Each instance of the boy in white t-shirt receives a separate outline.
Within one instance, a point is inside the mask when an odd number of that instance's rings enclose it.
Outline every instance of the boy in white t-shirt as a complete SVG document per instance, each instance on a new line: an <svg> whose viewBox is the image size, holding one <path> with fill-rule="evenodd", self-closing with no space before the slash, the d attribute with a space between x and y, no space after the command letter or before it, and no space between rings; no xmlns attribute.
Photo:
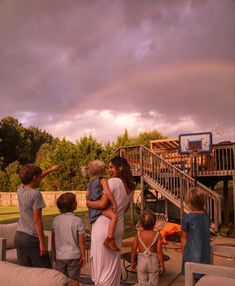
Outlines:
<svg viewBox="0 0 235 286"><path fill-rule="evenodd" d="M67 192L60 196L57 200L57 206L61 213L61 214L55 217L52 223L53 243L55 266L56 270L60 271L69 277L71 281L71 286L79 286L79 282L78 280L80 273L80 268L85 265L85 241L84 236L85 230L81 219L72 212L77 209L77 204L76 197L73 193Z"/></svg>

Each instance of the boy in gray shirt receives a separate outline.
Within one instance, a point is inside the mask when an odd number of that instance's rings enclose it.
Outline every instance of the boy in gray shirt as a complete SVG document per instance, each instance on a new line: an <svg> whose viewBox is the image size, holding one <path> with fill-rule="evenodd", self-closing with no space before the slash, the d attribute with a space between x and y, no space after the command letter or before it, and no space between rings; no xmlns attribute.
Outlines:
<svg viewBox="0 0 235 286"><path fill-rule="evenodd" d="M81 219L73 213L77 207L76 196L70 192L66 192L60 196L57 200L57 205L59 210L61 214L55 217L52 223L52 229L53 245L55 264L55 268L69 277L71 282L71 286L79 286L79 282L78 280L80 273L80 268L85 265L85 241L84 236L85 230Z"/></svg>
<svg viewBox="0 0 235 286"><path fill-rule="evenodd" d="M48 174L58 170L58 166L54 166L47 170L42 171L41 168L33 164L25 164L20 171L21 184L18 188L17 193L18 202L20 214L20 218L18 222L15 238L15 245L17 252L18 263L23 266L34 267L51 268L51 264L48 252L46 247L42 219L42 210L45 206L43 198L40 192L34 189L39 186L41 180Z"/></svg>

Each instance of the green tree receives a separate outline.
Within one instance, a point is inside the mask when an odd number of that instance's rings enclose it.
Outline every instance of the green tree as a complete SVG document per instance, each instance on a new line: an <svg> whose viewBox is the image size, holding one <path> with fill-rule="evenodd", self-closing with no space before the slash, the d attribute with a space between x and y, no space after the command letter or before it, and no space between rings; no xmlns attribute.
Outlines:
<svg viewBox="0 0 235 286"><path fill-rule="evenodd" d="M90 161L97 159L103 160L104 159L103 154L103 148L101 143L97 142L97 140L90 135L89 136L85 136L81 138L79 142L77 142L76 147L78 151L78 156L79 176L79 181L78 188L81 190L86 190L87 188L87 183L88 179L87 177L82 175L82 168L86 167Z"/></svg>
<svg viewBox="0 0 235 286"><path fill-rule="evenodd" d="M19 161L23 163L34 162L35 162L37 153L41 146L42 145L46 143L48 144L52 144L53 140L54 140L52 136L44 130L42 130L36 127L31 126L27 129L25 129L22 140L21 140L23 144L22 143L20 147L21 151L19 155Z"/></svg>
<svg viewBox="0 0 235 286"><path fill-rule="evenodd" d="M4 118L0 121L0 157L3 157L2 168L4 168L10 163L18 159L20 151L20 147L21 141L22 138L24 133L24 129L22 125L20 124L18 120L12 117L9 116Z"/></svg>
<svg viewBox="0 0 235 286"><path fill-rule="evenodd" d="M97 140L90 135L89 136L85 136L81 138L79 142L77 142L76 147L78 151L78 157L81 163L81 165L85 166L92 160L96 159L100 159L103 151L103 148L101 143L97 142Z"/></svg>
<svg viewBox="0 0 235 286"><path fill-rule="evenodd" d="M0 171L0 192L8 192L10 191L9 184L9 178L6 172L1 170Z"/></svg>
<svg viewBox="0 0 235 286"><path fill-rule="evenodd" d="M0 148L1 168L3 169L11 163L17 160L20 164L31 163L35 162L36 155L41 145L45 143L51 144L54 140L52 136L45 131L39 129L35 127L24 128L20 122L16 119L9 116L4 118L0 122Z"/></svg>
<svg viewBox="0 0 235 286"><path fill-rule="evenodd" d="M18 189L17 188L21 182L20 179L18 172L19 172L20 165L18 161L15 161L11 163L5 168L6 173L8 177L8 182L9 190L10 192L14 192Z"/></svg>
<svg viewBox="0 0 235 286"><path fill-rule="evenodd" d="M55 145L53 144L52 144L45 143L41 145L36 155L36 157L35 164L39 166L43 166L49 159L50 161L50 155L52 151L53 153L53 149Z"/></svg>
<svg viewBox="0 0 235 286"><path fill-rule="evenodd" d="M116 140L113 144L113 145L115 149L115 150L121 147L128 146L132 144L131 137L130 137L128 132L126 128L123 134L118 136Z"/></svg>
<svg viewBox="0 0 235 286"><path fill-rule="evenodd" d="M138 136L131 138L130 142L132 146L133 145L142 145L148 148L150 148L150 140L154 140L168 138L165 136L160 132L155 129L151 131L142 132L138 134Z"/></svg>
<svg viewBox="0 0 235 286"><path fill-rule="evenodd" d="M45 178L42 182L41 187L43 190L52 191L62 190L63 191L69 190L76 189L78 182L78 173L79 175L78 160L77 150L74 144L64 139L58 142L52 147L46 144L42 145L37 155L37 162L43 170L57 164L60 166L60 170L58 172L51 174Z"/></svg>

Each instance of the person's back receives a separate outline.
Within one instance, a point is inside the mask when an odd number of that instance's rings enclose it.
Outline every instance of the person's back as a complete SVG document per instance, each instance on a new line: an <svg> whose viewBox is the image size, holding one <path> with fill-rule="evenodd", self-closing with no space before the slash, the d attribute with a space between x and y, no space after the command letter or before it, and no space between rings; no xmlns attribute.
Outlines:
<svg viewBox="0 0 235 286"><path fill-rule="evenodd" d="M187 243L185 249L185 253L190 261L198 262L203 263L209 263L210 257L210 232L209 234L210 222L209 215L205 213L192 213L185 215L183 225L184 230L187 229Z"/></svg>
<svg viewBox="0 0 235 286"><path fill-rule="evenodd" d="M210 222L209 215L205 212L204 208L205 202L205 196L204 192L197 188L193 188L186 195L185 199L187 204L191 211L191 213L184 215L182 222L182 226L181 243L183 255L182 264L182 269L181 271L184 276L185 270L185 263L187 262L210 263L210 234L209 230L210 226ZM196 279L198 279L202 276L196 275Z"/></svg>
<svg viewBox="0 0 235 286"><path fill-rule="evenodd" d="M23 232L33 236L37 237L37 233L35 227L33 219L33 210L36 209L41 209L45 207L45 204L43 200L42 196L40 192L32 188L27 188L22 184L18 187L17 192L18 203L20 216L17 226L17 231Z"/></svg>
<svg viewBox="0 0 235 286"><path fill-rule="evenodd" d="M138 283L141 285L150 285L154 286L158 285L159 276L160 272L159 264L160 264L162 274L165 270L161 242L160 233L153 230L156 220L155 214L151 211L146 211L141 214L139 222L142 229L138 233L134 240L132 247L131 254L131 269L134 270L135 268L135 262L137 250L138 250L138 262L137 267Z"/></svg>
<svg viewBox="0 0 235 286"><path fill-rule="evenodd" d="M139 242L138 247L138 251L139 255L141 253L148 255L147 256L151 254L157 254L157 249L156 244L159 237L159 232L158 232L151 230L140 230L138 233L138 240Z"/></svg>
<svg viewBox="0 0 235 286"><path fill-rule="evenodd" d="M20 265L31 267L31 266L36 267L50 268L51 266L50 260L45 241L42 217L42 210L45 206L43 198L40 192L34 189L39 186L41 179L51 172L58 170L58 166L54 166L48 170L42 171L41 168L33 164L25 164L20 170L21 185L19 187L17 191L18 205L19 203L20 218L17 225L17 229L15 237L15 244L17 252L17 258Z"/></svg>
<svg viewBox="0 0 235 286"><path fill-rule="evenodd" d="M61 214L55 217L52 223L53 242L53 246L55 263L55 268L66 275L71 279L71 286L78 286L79 284L78 280L80 272L80 268L85 264L85 244L84 235L85 231L83 225L82 220L73 213L77 206L76 197L73 193L68 192L61 195L57 200L57 205L61 213Z"/></svg>
<svg viewBox="0 0 235 286"><path fill-rule="evenodd" d="M98 177L94 179L91 179L88 184L88 199L93 201L96 200L100 199L103 193L103 190L101 186L100 181L102 177ZM89 208L88 211L89 219L91 224L96 221L96 220L102 213L102 209L93 208Z"/></svg>
<svg viewBox="0 0 235 286"><path fill-rule="evenodd" d="M53 227L52 227L55 234L56 239L55 243L56 257L58 259L80 259L81 253L80 249L79 248L78 235L78 231L84 233L83 225L81 219L78 217L72 212L67 212L59 215L54 218L53 223Z"/></svg>

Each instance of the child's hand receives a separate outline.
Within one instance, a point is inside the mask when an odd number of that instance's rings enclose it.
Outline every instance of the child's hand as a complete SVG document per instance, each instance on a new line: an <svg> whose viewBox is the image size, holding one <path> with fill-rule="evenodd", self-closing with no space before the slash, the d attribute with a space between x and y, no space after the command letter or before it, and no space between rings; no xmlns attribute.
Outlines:
<svg viewBox="0 0 235 286"><path fill-rule="evenodd" d="M44 243L40 243L39 248L40 246L40 256L43 256L47 254L48 252L46 245Z"/></svg>
<svg viewBox="0 0 235 286"><path fill-rule="evenodd" d="M111 208L113 211L114 212L116 213L117 209L116 202L114 200L112 203L112 207Z"/></svg>
<svg viewBox="0 0 235 286"><path fill-rule="evenodd" d="M80 267L83 268L85 266L86 262L85 258L81 257L80 260Z"/></svg>
<svg viewBox="0 0 235 286"><path fill-rule="evenodd" d="M55 165L50 168L50 172L54 172L59 170L60 166L59 165Z"/></svg>

